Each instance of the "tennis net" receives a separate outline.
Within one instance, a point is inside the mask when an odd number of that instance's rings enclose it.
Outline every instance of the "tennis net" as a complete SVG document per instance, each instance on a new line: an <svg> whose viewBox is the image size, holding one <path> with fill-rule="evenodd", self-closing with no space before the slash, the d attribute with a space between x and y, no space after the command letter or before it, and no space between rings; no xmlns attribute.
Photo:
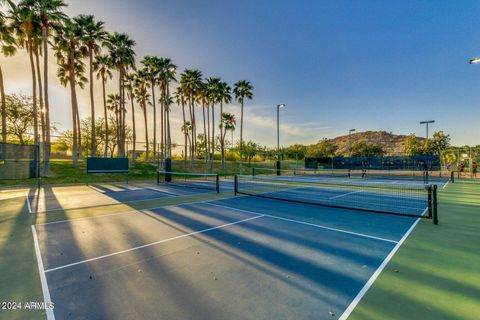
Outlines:
<svg viewBox="0 0 480 320"><path fill-rule="evenodd" d="M199 173L170 172L168 171L157 171L157 184L163 183L169 185L191 188L201 189L208 190L213 190L219 193L220 191L219 174Z"/></svg>
<svg viewBox="0 0 480 320"><path fill-rule="evenodd" d="M451 172L437 171L431 171L399 170L379 170L370 169L366 170L362 170L362 178L373 179L401 180L412 180L422 182L427 185L431 181L448 181L452 179L452 175Z"/></svg>
<svg viewBox="0 0 480 320"><path fill-rule="evenodd" d="M350 177L350 169L301 169L297 168L291 169L281 169L281 170L270 168L252 168L252 176L267 175L295 176L304 177L302 176L311 177L335 177L346 178Z"/></svg>
<svg viewBox="0 0 480 320"><path fill-rule="evenodd" d="M249 176L239 175L235 177L235 194L239 194L300 203L372 212L433 219L435 224L438 220L436 202L436 185L414 184L391 184L354 180L349 181L332 179L328 180L308 179L300 179L284 177Z"/></svg>

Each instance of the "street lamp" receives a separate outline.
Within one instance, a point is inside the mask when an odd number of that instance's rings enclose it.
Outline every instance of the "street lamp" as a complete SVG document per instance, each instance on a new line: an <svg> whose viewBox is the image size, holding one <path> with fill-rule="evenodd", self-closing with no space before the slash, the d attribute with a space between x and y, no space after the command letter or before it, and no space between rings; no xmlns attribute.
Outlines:
<svg viewBox="0 0 480 320"><path fill-rule="evenodd" d="M351 143L351 133L356 131L356 129L350 129L349 132L349 151L350 157L352 156Z"/></svg>
<svg viewBox="0 0 480 320"><path fill-rule="evenodd" d="M426 138L428 141L429 137L429 124L435 123L435 121L433 120L430 120L426 121L421 121L420 124L425 124L426 126Z"/></svg>
<svg viewBox="0 0 480 320"><path fill-rule="evenodd" d="M280 137L279 128L279 114L280 108L284 108L286 105L287 104L278 104L277 107L277 161L276 163L277 175L280 175L280 152L279 135Z"/></svg>

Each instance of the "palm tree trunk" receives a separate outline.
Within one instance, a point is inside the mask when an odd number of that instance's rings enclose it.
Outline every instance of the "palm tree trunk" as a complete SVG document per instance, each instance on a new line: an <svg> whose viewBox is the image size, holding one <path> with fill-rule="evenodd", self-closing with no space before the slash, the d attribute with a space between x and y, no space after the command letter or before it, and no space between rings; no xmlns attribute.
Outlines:
<svg viewBox="0 0 480 320"><path fill-rule="evenodd" d="M7 142L7 133L6 112L6 100L4 87L3 72L1 66L0 67L0 85L1 105L1 118L2 126L2 142L5 143ZM5 150L1 153L5 154Z"/></svg>
<svg viewBox="0 0 480 320"><path fill-rule="evenodd" d="M187 133L188 132L184 131L184 164L186 168L187 154ZM185 103L183 102L181 102L182 106L183 124L183 128L186 128L186 124L185 107Z"/></svg>
<svg viewBox="0 0 480 320"><path fill-rule="evenodd" d="M197 144L197 136L196 125L195 106L194 97L192 97L192 113L193 117L192 130L192 138L193 152L192 157L193 155L193 160L195 159Z"/></svg>
<svg viewBox="0 0 480 320"><path fill-rule="evenodd" d="M118 143L120 135L120 113L119 106L116 106L115 109L116 133L115 131L116 136L116 140L117 142L116 144L118 148ZM118 157L118 152L120 151L117 151L117 155Z"/></svg>
<svg viewBox="0 0 480 320"><path fill-rule="evenodd" d="M210 132L210 111L209 106L207 101L206 109L207 117L207 147L208 159L210 160L211 149Z"/></svg>
<svg viewBox="0 0 480 320"><path fill-rule="evenodd" d="M212 153L211 162L212 162L211 166L213 169L213 164L215 156L215 123L214 104L212 104Z"/></svg>
<svg viewBox="0 0 480 320"><path fill-rule="evenodd" d="M75 115L76 113L77 126L78 152L78 157L79 159L83 159L83 150L82 139L81 124L79 114L78 103L76 95L76 88L74 85L75 92L75 96L76 106L75 111L76 109ZM88 147L87 145L87 149L88 151Z"/></svg>
<svg viewBox="0 0 480 320"><path fill-rule="evenodd" d="M157 145L156 136L157 138L156 130L157 126L156 117L156 109L155 88L155 83L153 80L151 83L151 88L153 104L153 148L154 162L158 161L157 160ZM162 122L162 131L163 129L163 113L162 114L161 116ZM161 138L163 142L163 131L162 132ZM161 110L162 108L162 112L163 112L163 105L162 104ZM163 152L161 156L163 160Z"/></svg>
<svg viewBox="0 0 480 320"><path fill-rule="evenodd" d="M37 145L39 141L38 128L38 117L37 94L37 88L36 79L35 66L33 54L33 43L31 38L29 38L28 41L28 47L30 63L32 76L32 94L33 110L33 114L34 136L34 144Z"/></svg>
<svg viewBox="0 0 480 320"><path fill-rule="evenodd" d="M145 160L148 161L149 159L149 150L148 135L147 118L146 106L145 102L143 102L143 106L144 120L145 129L146 147L146 156Z"/></svg>
<svg viewBox="0 0 480 320"><path fill-rule="evenodd" d="M225 170L225 142L224 138L225 136L223 133L224 129L223 126L224 128L222 113L223 115L223 98L220 102L220 134L221 154L221 164L222 170Z"/></svg>
<svg viewBox="0 0 480 320"><path fill-rule="evenodd" d="M132 161L135 162L136 158L136 128L135 119L134 100L134 96L132 90L130 93L131 106L132 114L132 129L133 131L132 136L133 140L132 157Z"/></svg>
<svg viewBox="0 0 480 320"><path fill-rule="evenodd" d="M167 133L166 131L167 139L167 156L170 160L171 158L171 153L172 155L171 147L172 149L171 142L171 137L170 118L170 106L171 105L167 104L166 109ZM170 98L169 85L168 80L166 83L166 101L170 102Z"/></svg>
<svg viewBox="0 0 480 320"><path fill-rule="evenodd" d="M89 64L90 88L90 92L91 114L91 156L95 158L96 150L96 146L95 125L95 113L94 100L93 79L93 51L90 47L89 50Z"/></svg>
<svg viewBox="0 0 480 320"><path fill-rule="evenodd" d="M72 158L73 164L77 164L78 160L78 136L77 138L78 131L77 124L78 126L77 117L77 103L76 98L75 83L73 65L73 50L70 50L69 55L69 80L71 96L72 117L73 133Z"/></svg>
<svg viewBox="0 0 480 320"><path fill-rule="evenodd" d="M241 112L240 129L240 144L239 149L240 163L240 167L242 163L242 156L243 138L243 111L244 107L243 103L243 99L242 97L241 104Z"/></svg>
<svg viewBox="0 0 480 320"><path fill-rule="evenodd" d="M104 157L107 157L108 155L108 145L109 141L108 124L108 115L106 99L106 89L105 91L106 78L103 74L102 77L102 89L103 99L104 109L105 129L105 140L104 153Z"/></svg>
<svg viewBox="0 0 480 320"><path fill-rule="evenodd" d="M39 99L40 113L39 111L40 118L41 136L41 140L43 145L42 149L44 148L45 136L45 115L43 105L43 92L41 74L40 68L39 53L38 48L36 45L34 55L35 53L36 65L37 78L39 93Z"/></svg>
<svg viewBox="0 0 480 320"><path fill-rule="evenodd" d="M46 121L45 127L46 137L44 155L44 174L48 174L50 166L51 137L50 119L49 103L48 90L48 43L47 28L44 24L42 27L43 55L44 59L44 91L45 113L45 123Z"/></svg>
<svg viewBox="0 0 480 320"><path fill-rule="evenodd" d="M206 103L202 102L203 119L204 129L204 138L205 146L204 144L205 152L205 163L207 163L208 159L207 139L206 128L206 123L205 108L205 104Z"/></svg>
<svg viewBox="0 0 480 320"><path fill-rule="evenodd" d="M119 115L118 132L117 139L118 151L118 155L119 157L123 157L125 156L124 152L123 139L124 128L123 127L123 123L124 111L123 113L124 105L123 88L122 84L123 76L123 70L121 66L119 69L119 95L120 99L119 104Z"/></svg>

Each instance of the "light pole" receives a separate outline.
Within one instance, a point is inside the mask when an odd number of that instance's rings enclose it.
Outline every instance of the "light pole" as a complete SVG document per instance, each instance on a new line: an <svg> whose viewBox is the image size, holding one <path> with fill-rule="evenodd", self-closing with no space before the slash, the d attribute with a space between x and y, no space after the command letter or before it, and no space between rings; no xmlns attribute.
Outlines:
<svg viewBox="0 0 480 320"><path fill-rule="evenodd" d="M277 175L280 175L280 171L281 167L280 162L280 146L279 139L280 141L279 124L279 114L280 108L283 108L287 105L285 104L278 104L277 107L277 161L276 163Z"/></svg>
<svg viewBox="0 0 480 320"><path fill-rule="evenodd" d="M350 129L349 132L349 153L350 157L352 156L351 143L351 133L356 131L356 129Z"/></svg>
<svg viewBox="0 0 480 320"><path fill-rule="evenodd" d="M433 120L429 120L427 121L421 121L420 123L421 125L424 124L426 125L426 138L428 141L429 137L429 124L435 123L435 121Z"/></svg>

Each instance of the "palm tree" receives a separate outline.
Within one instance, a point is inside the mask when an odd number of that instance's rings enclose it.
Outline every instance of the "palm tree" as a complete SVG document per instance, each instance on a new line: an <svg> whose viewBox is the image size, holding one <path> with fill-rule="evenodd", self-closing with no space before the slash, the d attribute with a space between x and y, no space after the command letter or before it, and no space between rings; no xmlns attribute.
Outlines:
<svg viewBox="0 0 480 320"><path fill-rule="evenodd" d="M29 57L32 76L32 98L33 116L34 138L34 143L38 144L38 116L37 93L37 76L35 72L34 51L34 36L39 27L39 19L34 14L31 7L24 4L17 6L11 4L10 16L11 22L17 36L17 41L20 48L25 48Z"/></svg>
<svg viewBox="0 0 480 320"><path fill-rule="evenodd" d="M231 93L231 89L229 85L225 82L220 82L218 85L218 97L220 104L220 126L219 124L220 132L221 155L221 160L222 168L224 171L225 167L225 135L223 132L223 103L230 103L232 98Z"/></svg>
<svg viewBox="0 0 480 320"><path fill-rule="evenodd" d="M180 82L183 86L184 93L187 97L188 107L189 105L190 116L191 130L189 131L192 137L191 142L191 160L193 164L195 154L196 142L196 130L195 107L195 97L200 85L202 77L202 74L200 70L185 69L181 76Z"/></svg>
<svg viewBox="0 0 480 320"><path fill-rule="evenodd" d="M104 22L96 21L93 15L79 15L73 19L81 29L81 40L88 50L89 68L89 81L91 112L91 156L94 157L96 152L96 147L95 143L96 139L95 134L95 112L94 101L93 78L93 63L94 55L98 55L100 51L100 47L99 43L105 40L108 35L104 29Z"/></svg>
<svg viewBox="0 0 480 320"><path fill-rule="evenodd" d="M152 100L153 112L153 149L154 161L157 162L157 141L156 139L157 135L156 131L157 127L156 105L155 92L155 88L158 82L159 68L159 58L152 56L145 56L141 62L144 67L144 72L148 79L150 83ZM163 123L163 117L164 111L162 103L161 110L161 143L162 161L163 159L163 147L164 149L163 140L163 130L164 132Z"/></svg>
<svg viewBox="0 0 480 320"><path fill-rule="evenodd" d="M174 94L175 102L177 105L182 107L183 123L182 128L186 128L186 119L185 112L186 96L184 92L184 88L182 84L180 84L177 88L176 92ZM181 129L184 134L184 162L186 166L187 154L187 148L188 148L187 144L188 134L189 134L187 130L185 130Z"/></svg>
<svg viewBox="0 0 480 320"><path fill-rule="evenodd" d="M73 129L73 151L72 160L76 165L80 153L77 147L81 146L79 109L76 91L76 84L82 88L87 80L84 75L85 66L82 60L86 53L87 48L82 43L81 38L82 30L75 20L68 19L64 21L63 27L57 29L54 39L55 47L54 45L55 53L59 67L57 75L64 86L70 84L70 90L72 107Z"/></svg>
<svg viewBox="0 0 480 320"><path fill-rule="evenodd" d="M158 69L158 83L160 87L161 94L161 98L160 100L162 108L162 126L161 124L162 132L162 162L164 153L169 159L171 156L171 146L169 141L171 140L170 123L170 109L169 111L170 102L173 101L170 96L170 90L169 86L171 81L176 81L175 75L177 66L172 63L171 59L167 58L158 58L157 63Z"/></svg>
<svg viewBox="0 0 480 320"><path fill-rule="evenodd" d="M145 160L148 161L149 159L149 146L148 131L147 108L147 104L151 104L149 100L150 96L148 93L148 87L149 75L144 69L137 71L135 78L135 88L134 90L135 96L143 111L144 117L145 134L146 148L146 156Z"/></svg>
<svg viewBox="0 0 480 320"><path fill-rule="evenodd" d="M119 72L119 84L120 106L120 134L118 139L119 153L119 157L125 157L125 116L124 112L125 108L124 89L123 83L125 79L125 74L127 69L134 66L135 62L135 53L133 49L135 42L127 34L114 32L105 44L109 50L111 59L113 64Z"/></svg>
<svg viewBox="0 0 480 320"><path fill-rule="evenodd" d="M239 81L235 83L235 86L233 92L235 95L236 100L241 104L241 108L240 131L240 145L239 150L240 160L240 164L241 166L242 158L243 133L243 124L244 102L245 98L249 99L250 101L253 97L253 87L249 81L245 80L239 80Z"/></svg>
<svg viewBox="0 0 480 320"><path fill-rule="evenodd" d="M132 123L132 136L133 142L132 140L133 145L132 150L132 161L135 162L136 158L136 131L135 112L135 108L134 103L135 97L134 93L135 85L135 81L136 81L134 73L130 73L126 75L125 83L125 87L127 90L127 96L130 101L131 101Z"/></svg>
<svg viewBox="0 0 480 320"><path fill-rule="evenodd" d="M48 80L48 41L52 27L56 25L68 17L60 10L67 5L61 0L23 0L18 4L31 8L32 13L39 18L42 32L43 54L44 62L43 60L44 94L45 131L44 162L44 174L49 173L51 146L51 130L48 89L49 89Z"/></svg>
<svg viewBox="0 0 480 320"><path fill-rule="evenodd" d="M236 126L236 119L234 114L228 113L224 112L226 113L222 113L221 117L222 119L222 123L224 128L223 137L223 141L225 141L225 139L227 131L231 131L232 135L232 140L231 142L233 147L233 131L235 130Z"/></svg>
<svg viewBox="0 0 480 320"><path fill-rule="evenodd" d="M214 157L215 151L215 116L214 109L216 103L219 102L219 85L221 81L220 78L215 78L211 77L206 80L207 86L207 94L209 102L211 105L212 122L211 151L212 152L211 157L211 162L212 160L211 166L213 166Z"/></svg>
<svg viewBox="0 0 480 320"><path fill-rule="evenodd" d="M205 82L201 82L196 96L197 103L198 103L202 105L203 120L203 124L204 134L203 132L205 143L205 163L208 161L209 157L209 139L210 129L209 129L207 134L206 112L206 105L208 105L208 90L207 85ZM208 128L209 128L209 120L208 121ZM208 112L207 110L207 114L208 116Z"/></svg>
<svg viewBox="0 0 480 320"><path fill-rule="evenodd" d="M120 98L119 94L109 94L107 97L106 105L108 110L114 112L115 118L115 131L116 139L115 139L118 143L119 129L119 118ZM107 143L109 142L108 140Z"/></svg>
<svg viewBox="0 0 480 320"><path fill-rule="evenodd" d="M16 50L16 43L15 39L12 35L12 28L7 23L5 16L0 12L0 48L4 56L10 56L15 54ZM0 86L1 104L1 108L2 138L2 142L6 143L7 141L6 106L6 102L4 86L3 71L0 65ZM34 110L35 115L36 110ZM33 117L36 119L36 116Z"/></svg>
<svg viewBox="0 0 480 320"><path fill-rule="evenodd" d="M108 120L107 109L106 92L105 88L107 79L112 79L112 74L111 70L112 66L112 63L108 55L100 55L96 57L93 65L95 70L97 73L97 79L101 79L102 83L102 92L104 108L105 133L104 142L105 143L104 148L104 157L107 157L108 153L108 145L109 141L108 132Z"/></svg>

